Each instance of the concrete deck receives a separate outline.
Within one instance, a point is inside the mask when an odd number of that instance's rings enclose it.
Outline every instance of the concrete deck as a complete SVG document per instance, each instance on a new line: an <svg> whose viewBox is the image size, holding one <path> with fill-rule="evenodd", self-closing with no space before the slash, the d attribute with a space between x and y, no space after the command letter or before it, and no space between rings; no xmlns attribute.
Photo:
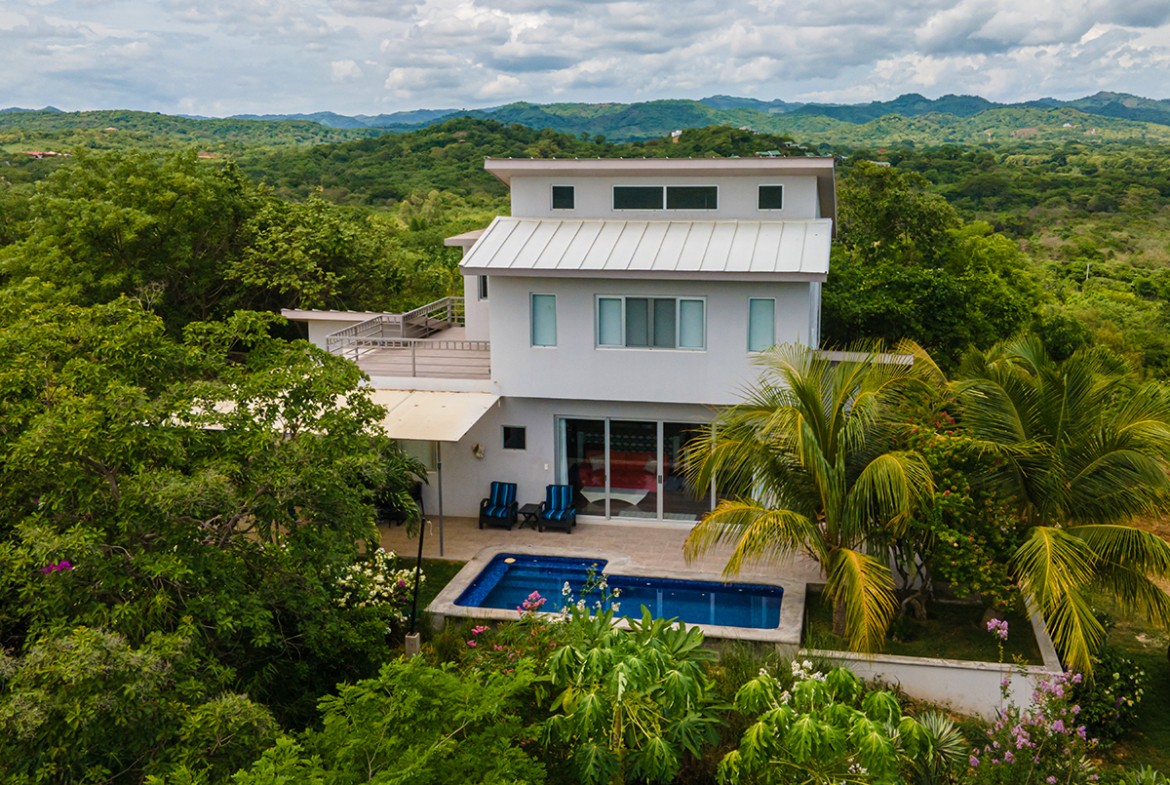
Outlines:
<svg viewBox="0 0 1170 785"><path fill-rule="evenodd" d="M723 580L722 571L726 563L728 550L714 551L695 563L687 564L683 554L683 543L691 527L683 524L663 523L579 523L570 535L560 531L538 532L534 529L479 529L475 518L446 517L444 523L444 558L468 562L487 546L558 548L627 554L630 558L630 567L639 570L656 570L683 573L695 580ZM783 564L748 567L735 578L740 581L762 580L768 582L784 581L821 583L824 579L818 567L806 558L794 558ZM417 554L418 540L407 537L405 527L380 527L382 546L405 558ZM424 557L439 558L438 515L428 515L429 523L424 541Z"/></svg>
<svg viewBox="0 0 1170 785"><path fill-rule="evenodd" d="M405 377L490 379L490 352L486 342L467 341L465 327L455 326L441 331L406 348L360 348L355 355L360 368L372 377ZM354 350L347 350L342 355L355 360Z"/></svg>

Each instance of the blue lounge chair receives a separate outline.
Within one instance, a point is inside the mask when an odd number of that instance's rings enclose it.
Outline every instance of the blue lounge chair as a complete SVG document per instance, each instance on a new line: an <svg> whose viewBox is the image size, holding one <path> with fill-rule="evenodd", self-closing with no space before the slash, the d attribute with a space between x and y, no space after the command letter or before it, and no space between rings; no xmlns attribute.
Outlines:
<svg viewBox="0 0 1170 785"><path fill-rule="evenodd" d="M517 521L517 512L518 508L516 483L492 482L489 497L481 500L479 515L479 528L483 529L485 525L500 527L506 527L510 530Z"/></svg>
<svg viewBox="0 0 1170 785"><path fill-rule="evenodd" d="M546 499L540 506L538 514L538 531L543 532L545 527L554 528L563 528L567 533L571 533L572 528L576 523L576 509L574 505L574 494L572 485L548 485L546 489Z"/></svg>

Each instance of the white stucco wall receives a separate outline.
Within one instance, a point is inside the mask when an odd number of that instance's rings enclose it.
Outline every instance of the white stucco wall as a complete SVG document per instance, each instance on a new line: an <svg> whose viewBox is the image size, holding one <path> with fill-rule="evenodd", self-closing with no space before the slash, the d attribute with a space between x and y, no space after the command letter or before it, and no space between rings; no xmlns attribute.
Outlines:
<svg viewBox="0 0 1170 785"><path fill-rule="evenodd" d="M701 281L666 281L499 277L491 278L491 321L493 378L501 395L589 400L644 401L724 405L738 401L737 390L759 376L748 351L748 300L752 297L776 297L776 342L808 343L817 332L809 283ZM706 350L597 348L595 344L595 296L612 294L659 296L706 296ZM530 294L556 294L557 347L531 346Z"/></svg>
<svg viewBox="0 0 1170 785"><path fill-rule="evenodd" d="M759 177L732 176L716 177L655 177L633 172L628 176L619 178L607 177L513 177L511 184L511 215L519 217L549 217L648 220L704 220L727 219L754 220L802 220L818 218L817 183L815 176ZM715 185L719 187L718 209L713 211L693 211L661 210L647 211L613 210L612 189L614 185ZM758 210L758 188L760 184L784 186L783 210ZM573 210L553 210L551 204L551 185L573 185L575 189L575 206Z"/></svg>
<svg viewBox="0 0 1170 785"><path fill-rule="evenodd" d="M491 297L491 280L489 279L488 299L480 300L479 296L478 275L465 275L464 280L464 302L467 340L488 341L490 337L489 305Z"/></svg>
<svg viewBox="0 0 1170 785"><path fill-rule="evenodd" d="M457 443L442 444L444 515L478 516L479 501L487 496L492 481L517 482L519 504L543 502L546 485L556 482L556 417L603 418L607 417L629 420L663 420L673 422L708 422L714 413L707 407L651 403L625 403L515 398L503 398ZM502 449L504 425L526 427L526 450ZM424 504L428 518L438 520L438 484L437 471L429 474L429 487L424 488ZM480 444L485 452L481 460L472 453L473 444Z"/></svg>
<svg viewBox="0 0 1170 785"><path fill-rule="evenodd" d="M369 318L366 314L361 317L353 320L342 320L332 319L328 321L300 320L308 326L308 340L315 345L327 351L326 339L328 335L338 331L361 323Z"/></svg>

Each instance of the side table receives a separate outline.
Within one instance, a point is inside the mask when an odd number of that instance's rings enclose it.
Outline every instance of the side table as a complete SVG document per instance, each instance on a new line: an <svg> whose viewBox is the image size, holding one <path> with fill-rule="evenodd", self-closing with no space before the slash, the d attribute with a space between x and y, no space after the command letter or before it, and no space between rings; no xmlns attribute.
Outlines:
<svg viewBox="0 0 1170 785"><path fill-rule="evenodd" d="M523 517L518 529L522 529L525 525L535 529L540 509L540 504L528 503L518 508L518 514Z"/></svg>

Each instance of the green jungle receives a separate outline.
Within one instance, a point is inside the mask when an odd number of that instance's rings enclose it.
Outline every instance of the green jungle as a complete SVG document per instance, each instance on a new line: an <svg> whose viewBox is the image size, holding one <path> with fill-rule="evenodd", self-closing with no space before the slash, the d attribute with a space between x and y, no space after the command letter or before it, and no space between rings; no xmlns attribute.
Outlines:
<svg viewBox="0 0 1170 785"><path fill-rule="evenodd" d="M623 106L517 105L407 126L334 128L307 120L203 120L123 112L0 112L0 782L178 785L312 783L938 783L1164 783L1170 768L1169 547L1161 517L1170 502L1170 132L1160 104L1125 106L1107 96L1096 104L1045 106L922 105L916 114L881 105L831 116L726 98ZM714 528L772 512L750 496L759 484L794 500L775 536L822 561L829 581L805 623L809 648L938 655L944 638L1005 662L1035 661L1024 601L1044 614L1069 672L1042 686L1033 709L1009 705L994 723L912 700L895 685L867 683L824 660L727 645L716 654L698 632L628 610L629 629L614 628L611 591L598 579L578 598L530 598L511 624L450 626L439 634L410 614L414 562L380 551L376 527L391 510L412 510L410 487L427 469L377 432L380 415L355 365L314 348L279 312L289 307L401 312L462 290L459 254L442 241L509 213L507 187L483 171L483 158L744 157L835 155L838 210L829 281L823 286L823 346L906 349L918 358L907 372L858 363L838 371L790 347L774 350L787 369L761 381L760 396L801 412L777 390L812 390L808 419L832 411L842 430L795 454L745 407L729 407L711 439L692 451L691 473L743 490L694 530L695 551L711 546ZM462 565L433 559L423 564L423 607ZM416 621L423 632L422 657L404 658L403 637ZM876 458L901 470L875 481L857 467ZM865 513L825 528L859 494Z"/></svg>

